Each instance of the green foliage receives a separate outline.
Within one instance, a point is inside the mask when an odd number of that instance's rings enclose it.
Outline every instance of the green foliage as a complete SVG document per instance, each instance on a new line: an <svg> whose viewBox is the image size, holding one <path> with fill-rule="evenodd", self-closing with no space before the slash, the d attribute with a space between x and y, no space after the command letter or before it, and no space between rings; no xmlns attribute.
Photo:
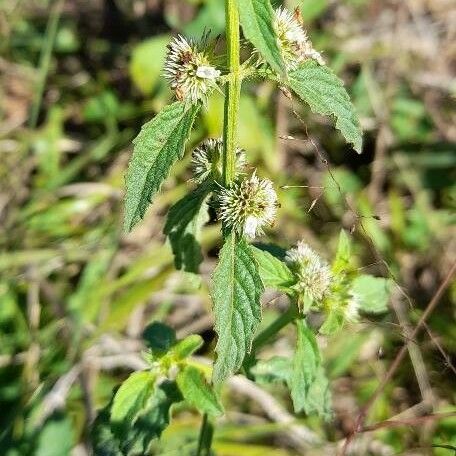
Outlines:
<svg viewBox="0 0 456 456"><path fill-rule="evenodd" d="M289 292L291 286L295 283L295 279L292 273L286 265L286 264L268 252L260 249L256 247L252 247L256 262L258 263L259 272L264 285L284 291Z"/></svg>
<svg viewBox="0 0 456 456"><path fill-rule="evenodd" d="M214 384L220 384L224 381L241 366L245 356L250 349L254 333L261 319L260 297L263 290L263 286L251 248L244 239L240 239L232 232L226 239L219 256L219 262L213 274L212 295L214 304L215 324L215 329L219 337L216 348L217 357L214 367L213 378Z"/></svg>
<svg viewBox="0 0 456 456"><path fill-rule="evenodd" d="M114 433L121 439L126 438L132 422L133 422L144 409L153 391L156 379L155 375L148 371L134 372L119 388L114 397L110 418Z"/></svg>
<svg viewBox="0 0 456 456"><path fill-rule="evenodd" d="M362 134L357 116L342 81L328 68L320 65L311 59L301 64L297 69L290 72L288 82L289 86L294 90L301 99L307 103L314 112L325 115L332 115L335 119L336 127L340 130L346 141L352 144L355 150L360 154L362 150Z"/></svg>
<svg viewBox="0 0 456 456"><path fill-rule="evenodd" d="M284 70L284 66L274 27L274 12L271 5L270 0L238 0L240 20L245 37L250 40L274 70L281 74Z"/></svg>
<svg viewBox="0 0 456 456"><path fill-rule="evenodd" d="M360 309L367 313L382 313L388 310L387 306L392 285L392 281L388 279L366 275L361 275L353 280L352 287L352 291L359 301Z"/></svg>
<svg viewBox="0 0 456 456"><path fill-rule="evenodd" d="M199 410L212 416L217 416L223 414L223 407L219 402L214 391L207 383L202 372L198 369L192 366L186 366L177 376L176 380L180 390L184 398L189 404L194 406Z"/></svg>
<svg viewBox="0 0 456 456"><path fill-rule="evenodd" d="M164 229L164 233L168 236L174 255L174 261L177 269L182 269L188 272L197 273L199 265L203 259L199 242L199 238L201 226L207 221L207 209L205 203L212 189L210 184L206 184L198 187L194 190L186 195L174 205L170 208Z"/></svg>
<svg viewBox="0 0 456 456"><path fill-rule="evenodd" d="M297 335L296 342L296 347L293 358L291 376L288 381L294 408L296 412L305 410L307 402L307 398L310 387L314 381L316 376L317 370L321 362L320 354L314 333L309 327L304 319L297 319L295 322Z"/></svg>
<svg viewBox="0 0 456 456"><path fill-rule="evenodd" d="M168 174L173 163L183 155L185 144L196 116L199 110L199 105L189 106L182 102L176 102L167 106L149 122L142 127L141 131L134 141L134 149L126 177L125 218L124 226L126 231L130 231L143 217L149 204Z"/></svg>

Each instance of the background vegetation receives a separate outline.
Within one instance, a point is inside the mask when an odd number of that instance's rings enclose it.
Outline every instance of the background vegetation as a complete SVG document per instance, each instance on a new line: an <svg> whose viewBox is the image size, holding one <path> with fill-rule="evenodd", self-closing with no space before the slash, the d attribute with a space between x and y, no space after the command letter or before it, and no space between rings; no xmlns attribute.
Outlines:
<svg viewBox="0 0 456 456"><path fill-rule="evenodd" d="M0 402L1 454L53 456L91 454L91 421L110 398L113 390L133 369L141 369L142 331L149 322L165 321L182 337L194 332L202 335L206 343L197 355L204 358L213 351L214 335L206 281L175 271L171 253L162 233L166 209L187 192L188 158L179 162L142 223L128 236L122 233L124 174L131 151L131 141L141 126L169 101L171 95L160 75L167 42L176 31L197 37L209 28L214 35L223 32L224 12L221 0L55 0L2 0L0 7ZM404 343L409 351L369 412L369 424L391 419L402 421L403 426L387 426L357 435L350 452L361 455L450 455L456 452L456 416L420 421L419 416L455 412L455 285L450 283L455 260L454 215L456 192L456 128L454 62L456 55L456 8L452 0L305 0L288 2L288 7L300 6L315 48L323 51L330 65L347 84L365 131L363 155L357 156L327 121L275 92L269 81L247 87L241 101L240 142L264 174L279 185L279 221L267 238L287 248L303 237L327 256L334 253L340 228L352 231L359 266L397 282L388 314L347 327L332 341L321 340L331 383L335 416L330 423L306 416L291 417L289 398L280 387L257 385L239 376L230 381L223 396L228 413L218 422L213 449L220 455L252 455L336 454L336 445L351 433L361 407L370 399ZM173 423L166 431L156 454L184 454L186 444L196 437L201 417L182 407L175 410ZM223 97L214 95L193 132L190 147L221 133ZM209 277L218 255L218 227L209 223L203 231L204 252L203 276ZM264 321L267 325L286 305L285 299L271 292L264 299ZM287 355L290 351L290 336L285 330L263 355ZM434 295L436 307L417 335L413 330Z"/></svg>

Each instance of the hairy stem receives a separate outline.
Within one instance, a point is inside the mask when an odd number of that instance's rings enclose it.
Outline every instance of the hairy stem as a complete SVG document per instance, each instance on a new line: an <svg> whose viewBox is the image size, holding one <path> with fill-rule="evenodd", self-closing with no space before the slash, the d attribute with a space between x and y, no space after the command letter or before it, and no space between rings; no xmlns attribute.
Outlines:
<svg viewBox="0 0 456 456"><path fill-rule="evenodd" d="M235 177L235 158L237 143L237 132L238 116L241 84L240 49L240 27L237 0L225 0L226 26L226 36L228 60L229 76L225 91L223 142L224 145L222 163L222 172L223 182L225 186L229 186L233 181ZM204 414L200 431L197 453L197 456L209 456L211 452L212 441L214 430L214 426L212 421L207 414Z"/></svg>
<svg viewBox="0 0 456 456"><path fill-rule="evenodd" d="M226 24L226 30L228 65L230 76L225 91L224 122L223 137L224 143L223 166L223 177L224 185L227 186L231 184L235 176L235 154L236 148L238 115L241 83L240 58L240 48L239 15L237 7L237 0L225 0Z"/></svg>

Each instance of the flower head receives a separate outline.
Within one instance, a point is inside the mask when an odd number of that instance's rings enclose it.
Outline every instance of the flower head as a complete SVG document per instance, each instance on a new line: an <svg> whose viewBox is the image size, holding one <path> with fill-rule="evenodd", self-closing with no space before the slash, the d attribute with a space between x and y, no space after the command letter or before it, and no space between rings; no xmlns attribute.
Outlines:
<svg viewBox="0 0 456 456"><path fill-rule="evenodd" d="M345 320L350 322L354 322L358 321L359 317L359 313L360 303L358 296L350 290L348 294L348 298L345 304L344 314Z"/></svg>
<svg viewBox="0 0 456 456"><path fill-rule="evenodd" d="M298 279L294 288L300 295L308 297L313 303L319 303L325 297L329 290L332 277L329 266L308 244L303 241L299 241L296 247L289 250L286 255L285 260Z"/></svg>
<svg viewBox="0 0 456 456"><path fill-rule="evenodd" d="M201 183L211 176L216 180L221 180L222 172L222 161L223 143L222 139L207 139L198 147L193 150L192 157L193 180L198 183ZM236 151L236 158L235 165L237 174L241 173L246 163L245 154L242 149L238 148Z"/></svg>
<svg viewBox="0 0 456 456"><path fill-rule="evenodd" d="M224 188L220 191L218 199L219 205L219 217L225 223L228 228L232 228L237 232L247 237L252 239L263 233L263 227L272 225L275 219L278 204L276 193L270 180L257 178L255 172L251 177L233 185L229 188Z"/></svg>
<svg viewBox="0 0 456 456"><path fill-rule="evenodd" d="M323 66L324 60L320 53L315 50L302 25L302 21L299 10L295 10L295 14L282 7L279 7L275 13L275 25L278 38L279 44L286 67L290 70L295 69L299 64L308 59L313 59Z"/></svg>
<svg viewBox="0 0 456 456"><path fill-rule="evenodd" d="M209 58L208 54L204 51L203 46L185 38L179 34L168 46L168 52L165 63L164 70L164 77L169 81L171 88L175 93L178 100L187 100L193 104L199 101L206 102L208 94L216 87L217 81L220 75L220 71L210 64Z"/></svg>

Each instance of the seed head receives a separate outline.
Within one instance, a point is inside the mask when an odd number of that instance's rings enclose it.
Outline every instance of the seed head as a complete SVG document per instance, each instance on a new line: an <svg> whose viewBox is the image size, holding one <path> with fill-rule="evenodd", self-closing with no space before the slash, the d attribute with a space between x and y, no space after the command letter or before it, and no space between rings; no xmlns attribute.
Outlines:
<svg viewBox="0 0 456 456"><path fill-rule="evenodd" d="M164 70L164 77L169 81L171 89L174 90L177 100L187 100L194 105L199 101L206 102L208 94L216 87L220 72L215 67L210 64L209 57L203 48L203 44L198 44L179 35L168 45L168 52L165 63ZM204 38L202 43L207 42Z"/></svg>
<svg viewBox="0 0 456 456"><path fill-rule="evenodd" d="M192 157L193 180L197 183L201 183L211 176L215 180L220 181L222 176L222 161L223 143L222 139L207 139L198 147L193 150ZM245 152L239 148L236 151L236 159L235 163L236 171L236 175L241 174L246 163Z"/></svg>
<svg viewBox="0 0 456 456"><path fill-rule="evenodd" d="M299 241L296 247L289 250L286 255L285 260L297 278L297 283L294 287L299 295L306 296L312 301L317 304L325 297L329 290L332 277L329 266L308 244L303 241Z"/></svg>
<svg viewBox="0 0 456 456"><path fill-rule="evenodd" d="M255 172L251 177L233 185L229 188L225 188L221 190L218 197L219 207L219 218L224 222L226 226L251 239L262 234L264 226L272 226L275 218L278 205L276 193L270 180L257 178Z"/></svg>
<svg viewBox="0 0 456 456"><path fill-rule="evenodd" d="M316 61L321 65L325 63L320 53L315 50L303 27L298 9L294 14L280 6L275 13L275 25L279 44L285 64L288 70L295 69L299 64L308 59L312 59Z"/></svg>

